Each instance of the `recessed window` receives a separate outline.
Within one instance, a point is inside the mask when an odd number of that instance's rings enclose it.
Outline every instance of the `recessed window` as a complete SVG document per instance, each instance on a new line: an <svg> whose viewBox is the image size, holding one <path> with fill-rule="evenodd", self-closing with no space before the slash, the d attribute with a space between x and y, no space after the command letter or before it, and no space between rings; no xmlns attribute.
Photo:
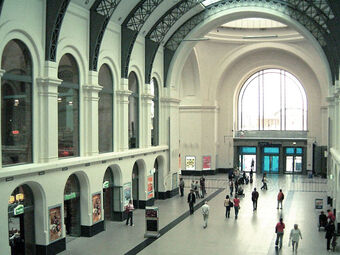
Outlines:
<svg viewBox="0 0 340 255"><path fill-rule="evenodd" d="M306 95L303 87L296 77L284 70L276 69L267 69L258 72L251 76L245 83L240 91L238 109L238 130L288 130L303 131L307 130L307 104Z"/></svg>

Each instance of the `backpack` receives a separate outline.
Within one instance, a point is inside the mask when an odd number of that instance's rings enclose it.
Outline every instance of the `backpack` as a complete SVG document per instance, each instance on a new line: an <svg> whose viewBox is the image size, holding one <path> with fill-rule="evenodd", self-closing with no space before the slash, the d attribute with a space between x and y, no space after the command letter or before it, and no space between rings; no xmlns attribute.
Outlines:
<svg viewBox="0 0 340 255"><path fill-rule="evenodd" d="M234 206L233 202L230 201L229 204L230 207L233 207Z"/></svg>
<svg viewBox="0 0 340 255"><path fill-rule="evenodd" d="M280 200L284 200L284 194L282 192L282 199Z"/></svg>

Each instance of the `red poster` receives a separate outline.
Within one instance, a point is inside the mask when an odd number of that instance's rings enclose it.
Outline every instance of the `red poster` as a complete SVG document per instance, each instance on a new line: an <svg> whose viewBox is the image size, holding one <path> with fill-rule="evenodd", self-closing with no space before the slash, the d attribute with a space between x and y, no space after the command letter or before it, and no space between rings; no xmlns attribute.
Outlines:
<svg viewBox="0 0 340 255"><path fill-rule="evenodd" d="M211 156L203 156L203 170L211 170Z"/></svg>
<svg viewBox="0 0 340 255"><path fill-rule="evenodd" d="M147 179L148 183L147 188L147 198L149 199L154 197L153 182L153 176L151 175L152 176L148 176Z"/></svg>

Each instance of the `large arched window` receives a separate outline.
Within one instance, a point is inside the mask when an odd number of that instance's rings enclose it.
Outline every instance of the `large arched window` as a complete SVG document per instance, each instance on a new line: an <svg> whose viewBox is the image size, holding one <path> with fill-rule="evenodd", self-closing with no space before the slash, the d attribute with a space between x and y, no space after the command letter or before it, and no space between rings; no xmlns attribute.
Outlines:
<svg viewBox="0 0 340 255"><path fill-rule="evenodd" d="M99 134L99 153L112 152L113 150L113 81L111 72L108 66L105 64L100 67L99 73L99 85L103 87L100 93L99 106L99 117L98 115L99 126L98 130Z"/></svg>
<svg viewBox="0 0 340 255"><path fill-rule="evenodd" d="M128 118L128 128L129 148L138 148L139 139L137 138L139 137L138 122L139 116L138 118L139 106L139 97L138 82L136 74L132 71L129 75L128 82L128 87L131 92L132 92L130 96L129 95Z"/></svg>
<svg viewBox="0 0 340 255"><path fill-rule="evenodd" d="M150 85L151 95L152 93L153 97L151 105L151 144L152 146L156 146L159 145L159 131L158 127L159 119L159 99L158 84L156 79L154 78L152 78Z"/></svg>
<svg viewBox="0 0 340 255"><path fill-rule="evenodd" d="M286 71L277 69L266 69L258 72L251 76L245 83L240 91L238 107L238 130L296 130L303 131L307 130L307 104L306 95L303 87L296 77Z"/></svg>
<svg viewBox="0 0 340 255"><path fill-rule="evenodd" d="M2 147L2 165L5 166L22 163L32 163L32 62L30 53L27 47L19 40L12 40L5 46L2 56L1 67L5 72L1 81L1 125Z"/></svg>
<svg viewBox="0 0 340 255"><path fill-rule="evenodd" d="M58 153L59 157L79 156L79 73L77 64L73 56L69 54L65 54L61 59L59 64L58 71L58 78L62 80L62 84L58 86Z"/></svg>

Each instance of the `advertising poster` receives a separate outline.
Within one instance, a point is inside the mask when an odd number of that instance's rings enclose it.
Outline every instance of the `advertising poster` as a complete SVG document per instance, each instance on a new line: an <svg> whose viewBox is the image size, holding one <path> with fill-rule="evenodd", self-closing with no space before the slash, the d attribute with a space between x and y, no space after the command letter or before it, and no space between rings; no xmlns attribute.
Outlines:
<svg viewBox="0 0 340 255"><path fill-rule="evenodd" d="M315 199L315 209L323 209L323 199Z"/></svg>
<svg viewBox="0 0 340 255"><path fill-rule="evenodd" d="M153 181L153 175L151 175L147 177L147 198L149 199L154 197Z"/></svg>
<svg viewBox="0 0 340 255"><path fill-rule="evenodd" d="M123 186L123 191L124 199L123 197L124 201L123 201L124 203L123 205L124 207L128 205L129 201L129 200L133 199L131 197L131 182L127 183L126 182Z"/></svg>
<svg viewBox="0 0 340 255"><path fill-rule="evenodd" d="M186 170L195 170L195 157L193 156L186 156L186 161L185 159L186 165Z"/></svg>
<svg viewBox="0 0 340 255"><path fill-rule="evenodd" d="M99 193L95 194L92 197L93 212L92 213L93 223L95 223L101 220L102 215L101 202L101 194Z"/></svg>
<svg viewBox="0 0 340 255"><path fill-rule="evenodd" d="M49 222L50 242L52 242L62 237L62 230L61 211L61 206L57 206L57 207L49 209Z"/></svg>
<svg viewBox="0 0 340 255"><path fill-rule="evenodd" d="M203 170L211 170L211 156L203 156Z"/></svg>

